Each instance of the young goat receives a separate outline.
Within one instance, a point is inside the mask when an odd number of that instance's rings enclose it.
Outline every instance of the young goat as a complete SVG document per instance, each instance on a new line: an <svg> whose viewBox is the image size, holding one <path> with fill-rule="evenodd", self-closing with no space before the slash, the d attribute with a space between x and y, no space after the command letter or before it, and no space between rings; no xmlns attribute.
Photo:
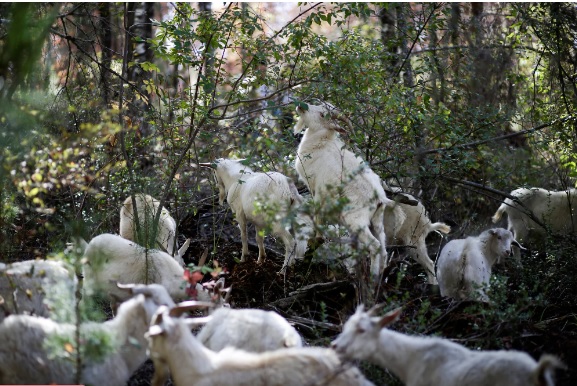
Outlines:
<svg viewBox="0 0 577 386"><path fill-rule="evenodd" d="M176 240L176 222L171 216L167 209L163 207L162 209L157 228L156 243L153 248L159 247L172 256L181 266L185 266L183 258L191 239L187 239L183 246L174 253L177 247ZM140 229L143 234L147 235L152 232L152 224L159 208L160 202L149 195L141 194L137 194L133 196L136 203L136 211ZM136 234L136 220L131 195L125 199L120 211L120 236L128 240L137 242L140 238Z"/></svg>
<svg viewBox="0 0 577 386"><path fill-rule="evenodd" d="M428 234L434 231L447 234L451 231L451 227L441 222L432 223L428 216L424 207L421 202L416 200L413 196L405 193L404 195L418 204L415 206L396 202L385 209L384 218L384 225L388 245L399 242L416 248L409 248L409 255L423 267L427 275L427 282L430 284L437 284L437 280L435 276L434 262L428 257L426 242L426 238Z"/></svg>
<svg viewBox="0 0 577 386"><path fill-rule="evenodd" d="M173 317L192 307L186 304L171 310L165 307L159 310L153 319L148 334L150 356L154 363L155 372L152 382L153 386L163 386L170 372L175 385L182 386L190 384L192 379L196 386L237 385L266 386L338 385L372 385L357 368L341 362L333 350L322 348L291 348L265 352L259 354L228 348L216 353L203 346L190 332L187 320Z"/></svg>
<svg viewBox="0 0 577 386"><path fill-rule="evenodd" d="M266 255L264 245L264 237L262 233L267 225L267 217L262 213L255 213L255 206L262 202L274 209L277 214L271 225L273 233L281 238L285 246L285 258L281 272L285 271L288 266L293 264L295 259L302 259L306 251L310 228L307 224L306 217L297 215L295 228L285 224L286 218L290 211L298 208L303 200L291 179L280 173L276 172L263 173L254 171L250 168L242 164L243 160L219 159L212 163L204 163L199 166L214 168L215 174L219 189L219 203L223 206L225 197L238 222L241 233L242 247L241 261L245 263L248 253L247 222L252 222L256 229L256 239L259 249L258 263L262 263Z"/></svg>
<svg viewBox="0 0 577 386"><path fill-rule="evenodd" d="M484 231L478 236L471 236L465 239L456 239L451 241L444 246L437 261L437 274L441 295L461 299L476 298L483 301L489 301L484 289L489 285L492 270L492 266L504 258L512 255L512 245L522 248L520 244L515 240L511 232L502 228L495 228Z"/></svg>
<svg viewBox="0 0 577 386"><path fill-rule="evenodd" d="M348 358L367 361L388 369L398 377L407 386L427 386L432 385L455 386L553 386L554 369L563 366L557 358L549 355L543 355L538 363L526 353L515 351L484 351L470 350L458 344L442 338L410 336L383 328L396 320L400 315L400 308L380 317L372 316L380 305L364 313L362 304L345 324L342 332L331 345L340 354Z"/></svg>
<svg viewBox="0 0 577 386"><path fill-rule="evenodd" d="M565 191L550 191L540 188L520 188L509 193L519 201L515 201L508 198L500 206L492 218L494 223L498 222L505 212L508 217L508 230L512 232L516 240L526 244L531 236L532 241L541 242L548 230L556 234L577 234L577 190L573 189ZM543 224L541 225L533 220L530 215ZM514 253L517 258L520 254Z"/></svg>
<svg viewBox="0 0 577 386"><path fill-rule="evenodd" d="M228 346L251 352L262 352L291 347L302 347L302 339L296 330L281 316L276 312L257 309L241 309L219 308L209 316L209 320L196 337L203 345L213 351L220 351Z"/></svg>
<svg viewBox="0 0 577 386"><path fill-rule="evenodd" d="M0 323L4 318L6 314L19 314L26 313L46 317L50 317L51 306L47 301L47 294L64 291L61 295L65 296L68 300L60 299L65 304L73 304L77 281L73 271L68 269L62 261L48 260L29 260L5 265L0 268L0 297L4 299L0 307Z"/></svg>
<svg viewBox="0 0 577 386"><path fill-rule="evenodd" d="M342 140L337 136L337 132L345 132L336 124L337 119L344 120L350 126L350 121L344 118L330 105L317 106L309 104L307 109L297 105L296 111L300 117L294 129L295 135L307 128L298 148L295 166L300 178L305 182L315 201L321 203L338 199L336 189L342 188L342 195L348 202L340 215L340 221L352 234L357 234L361 245L369 249L371 257L371 274L375 277L379 275L387 264L386 240L383 219L385 207L391 203L384 191L380 179L362 159L344 147Z"/></svg>
<svg viewBox="0 0 577 386"><path fill-rule="evenodd" d="M124 386L131 375L147 359L145 333L149 327L150 320L160 305L170 306L174 304L165 289L160 286L151 287L142 286L125 288L135 297L120 305L116 318L103 323L88 322L81 324L81 339L108 334L113 336L112 340L115 344L113 351L101 360L93 360L88 357L83 357L82 365L81 383L91 385ZM52 337L59 337L74 342L76 324L61 324L45 318L25 315L12 315L5 319L0 328L0 384L75 384L76 362L69 359L53 358L44 344ZM62 346L58 350L65 350Z"/></svg>
<svg viewBox="0 0 577 386"><path fill-rule="evenodd" d="M184 280L184 268L177 263L171 256L164 252L154 249L146 249L133 242L112 234L102 234L93 238L84 248L84 257L86 261L84 267L85 285L88 293L101 292L109 296L113 299L123 301L127 299L127 293L118 289L115 282L140 284L153 283L160 284L165 287L172 298L178 301L184 300L188 297ZM206 290L200 283L196 287L199 300L211 301L214 294ZM221 297L217 296L219 303L225 302ZM216 286L217 291L222 287Z"/></svg>

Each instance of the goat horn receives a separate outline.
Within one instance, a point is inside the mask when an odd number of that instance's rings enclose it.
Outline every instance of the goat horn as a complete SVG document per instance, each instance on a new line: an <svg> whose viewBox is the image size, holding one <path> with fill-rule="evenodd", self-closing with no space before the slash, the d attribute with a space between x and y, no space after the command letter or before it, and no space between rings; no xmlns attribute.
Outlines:
<svg viewBox="0 0 577 386"><path fill-rule="evenodd" d="M514 240L513 239L512 244L516 246L521 250L525 251L528 249L524 247L516 240Z"/></svg>
<svg viewBox="0 0 577 386"><path fill-rule="evenodd" d="M354 131L353 130L353 126L352 123L349 118L345 117L342 113L334 112L331 113L331 118L334 119L338 120L346 124L350 132Z"/></svg>
<svg viewBox="0 0 577 386"><path fill-rule="evenodd" d="M119 282L116 283L116 284L119 289L125 289L130 290L134 288L135 286L135 284L123 284Z"/></svg>
<svg viewBox="0 0 577 386"><path fill-rule="evenodd" d="M205 247L205 248L201 257L199 260L198 266L201 267L203 267L205 265L207 257L208 257L208 248Z"/></svg>
<svg viewBox="0 0 577 386"><path fill-rule="evenodd" d="M178 304L174 307L170 309L169 315L175 317L181 316L184 312L195 309L204 308L210 308L215 306L211 302L194 301L185 301L187 302L182 302Z"/></svg>
<svg viewBox="0 0 577 386"><path fill-rule="evenodd" d="M156 243L159 248L162 252L168 253L168 252L161 243L157 240Z"/></svg>
<svg viewBox="0 0 577 386"><path fill-rule="evenodd" d="M233 146L227 149L222 153L222 157L224 158L228 158L232 151L237 150L237 147L235 146Z"/></svg>
<svg viewBox="0 0 577 386"><path fill-rule="evenodd" d="M146 296L153 296L153 292L149 287L144 285L130 284L124 284L117 282L116 284L119 289L130 291L132 295L142 294ZM112 293L111 296L113 296Z"/></svg>
<svg viewBox="0 0 577 386"><path fill-rule="evenodd" d="M223 300L225 304L226 303L229 303L229 300L231 295L232 285L225 289L221 290L226 292L226 294Z"/></svg>
<svg viewBox="0 0 577 386"><path fill-rule="evenodd" d="M372 307L367 312L367 314L372 316L373 315L379 310L386 306L386 304L384 303L379 303L381 304L377 304Z"/></svg>
<svg viewBox="0 0 577 386"><path fill-rule="evenodd" d="M194 328L200 325L202 325L206 324L211 321L213 317L211 316L207 316L205 317L189 318L185 319L185 324L190 328Z"/></svg>

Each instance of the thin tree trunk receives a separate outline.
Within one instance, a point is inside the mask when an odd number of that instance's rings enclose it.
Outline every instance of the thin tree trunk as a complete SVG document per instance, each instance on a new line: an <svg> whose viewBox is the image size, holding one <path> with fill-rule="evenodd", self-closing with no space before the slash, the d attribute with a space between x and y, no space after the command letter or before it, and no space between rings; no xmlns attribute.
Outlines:
<svg viewBox="0 0 577 386"><path fill-rule="evenodd" d="M381 40L383 45L382 62L385 78L392 84L397 83L398 79L394 79L397 72L397 67L399 64L399 44L397 34L397 28L396 24L397 18L397 8L392 2L384 5L379 12L379 16L381 23Z"/></svg>
<svg viewBox="0 0 577 386"><path fill-rule="evenodd" d="M150 109L150 96L146 86L146 81L150 79L150 74L137 64L146 62L152 60L153 56L149 46L148 40L152 38L152 27L150 19L154 17L154 3L145 2L136 4L132 18L133 23L129 28L132 36L139 39L134 43L133 58L136 65L131 67L129 79L134 82L141 91L144 98L133 99L132 102L134 113L144 117ZM142 119L140 126L140 130L142 137L147 137L151 134L149 125L147 119Z"/></svg>
<svg viewBox="0 0 577 386"><path fill-rule="evenodd" d="M451 3L451 14L449 24L449 29L451 45L455 47L459 45L459 28L461 20L461 7L460 3ZM460 71L461 55L459 49L453 56L453 79L458 80L460 77Z"/></svg>
<svg viewBox="0 0 577 386"><path fill-rule="evenodd" d="M100 68L100 81L102 93L102 96L105 106L108 106L110 101L110 69L112 57L112 37L111 28L110 9L111 3L103 2L98 5L100 16L100 22L99 35L102 65Z"/></svg>

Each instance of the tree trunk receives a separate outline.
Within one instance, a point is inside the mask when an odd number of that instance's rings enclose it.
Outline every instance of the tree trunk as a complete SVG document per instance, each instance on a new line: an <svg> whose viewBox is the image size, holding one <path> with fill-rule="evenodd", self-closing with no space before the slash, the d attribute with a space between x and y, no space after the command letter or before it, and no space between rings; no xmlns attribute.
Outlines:
<svg viewBox="0 0 577 386"><path fill-rule="evenodd" d="M382 54L382 61L385 77L389 82L394 84L398 81L395 77L399 63L399 41L397 35L397 28L396 24L397 18L397 8L392 3L388 3L383 6L379 12L379 16L381 23L381 39L384 48Z"/></svg>
<svg viewBox="0 0 577 386"><path fill-rule="evenodd" d="M459 38L460 36L459 29L461 21L461 7L460 3L451 3L451 10L449 22L449 32L451 45L455 47L459 45ZM456 80L460 79L461 53L459 49L454 52L453 59L453 78L456 82Z"/></svg>
<svg viewBox="0 0 577 386"><path fill-rule="evenodd" d="M149 46L148 39L152 38L152 30L151 19L154 15L154 3L145 2L143 3L135 3L133 10L134 10L132 18L133 24L129 26L132 38L137 40L134 45L133 58L135 65L130 68L129 76L129 80L136 84L141 93L140 98L133 98L131 103L134 112L134 116L139 116L146 115L150 108L150 95L146 87L145 81L150 80L150 74L137 64L149 61L151 61L153 56ZM142 137L146 137L150 135L150 128L147 119L142 119L140 126L140 130Z"/></svg>
<svg viewBox="0 0 577 386"><path fill-rule="evenodd" d="M110 9L111 3L103 2L98 5L100 16L98 33L99 33L102 66L100 68L100 83L103 101L106 107L108 106L110 101L110 69L112 57L112 39L111 26Z"/></svg>

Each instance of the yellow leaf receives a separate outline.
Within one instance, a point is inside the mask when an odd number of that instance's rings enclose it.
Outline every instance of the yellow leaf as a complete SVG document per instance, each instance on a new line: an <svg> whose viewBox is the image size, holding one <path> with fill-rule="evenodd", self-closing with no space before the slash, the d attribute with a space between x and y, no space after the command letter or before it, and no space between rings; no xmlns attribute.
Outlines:
<svg viewBox="0 0 577 386"><path fill-rule="evenodd" d="M37 182L41 182L43 178L41 174L39 173L34 173L32 176L32 180L36 181Z"/></svg>
<svg viewBox="0 0 577 386"><path fill-rule="evenodd" d="M74 348L71 343L65 343L64 346L65 351L69 352L67 353L72 353L74 352Z"/></svg>

